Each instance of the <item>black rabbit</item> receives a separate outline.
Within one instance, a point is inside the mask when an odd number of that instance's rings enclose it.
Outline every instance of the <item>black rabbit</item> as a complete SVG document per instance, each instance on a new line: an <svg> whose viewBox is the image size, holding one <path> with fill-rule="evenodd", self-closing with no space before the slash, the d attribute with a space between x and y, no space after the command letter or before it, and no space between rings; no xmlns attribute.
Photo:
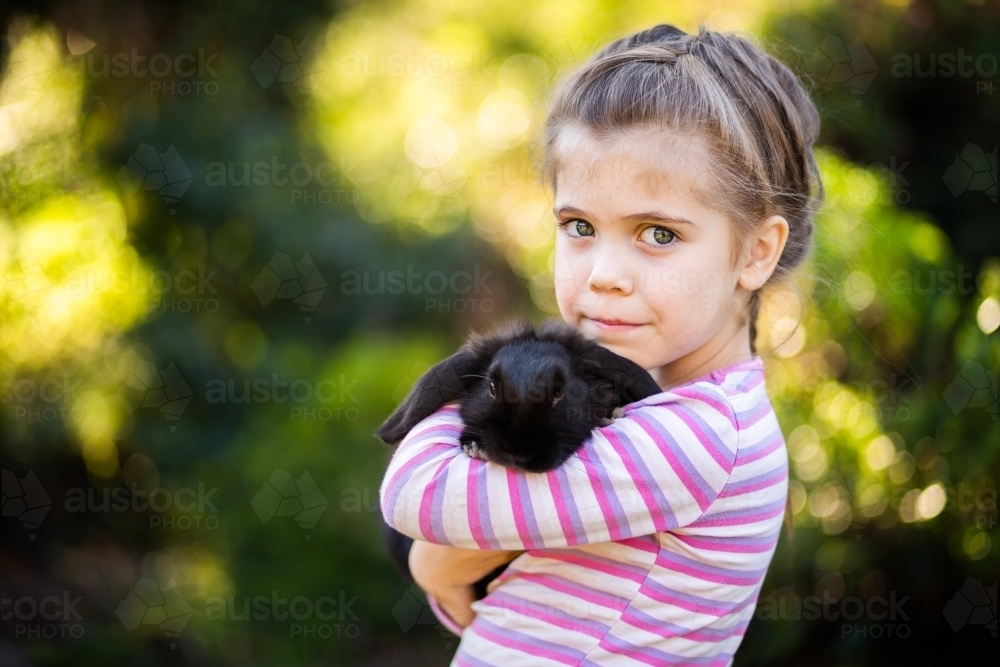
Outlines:
<svg viewBox="0 0 1000 667"><path fill-rule="evenodd" d="M558 468L586 442L595 427L607 425L622 414L622 406L662 392L647 370L605 348L561 320L549 319L536 328L527 320L516 319L500 325L487 335L473 334L456 353L432 367L419 379L403 402L378 429L376 435L387 444L397 445L417 424L447 402L461 399L460 414L464 427L459 441L468 455L537 474ZM410 580L407 558L412 539L385 525L386 539L395 562ZM484 597L487 584L506 567L502 566L475 584L477 598Z"/></svg>

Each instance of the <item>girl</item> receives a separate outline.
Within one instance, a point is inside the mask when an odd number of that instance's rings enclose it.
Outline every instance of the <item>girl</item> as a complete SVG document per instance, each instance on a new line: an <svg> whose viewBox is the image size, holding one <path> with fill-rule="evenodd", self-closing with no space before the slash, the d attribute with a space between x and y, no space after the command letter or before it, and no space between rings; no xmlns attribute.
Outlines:
<svg viewBox="0 0 1000 667"><path fill-rule="evenodd" d="M556 195L555 290L561 316L610 349L649 370L664 392L627 406L623 417L593 435L561 468L546 474L519 472L466 456L458 444L462 426L455 403L445 405L415 427L397 448L380 490L385 521L416 540L409 560L438 617L462 637L453 665L730 665L745 632L777 542L787 497L787 456L784 439L765 389L763 366L753 344L761 289L786 275L809 253L814 213L824 196L812 150L819 131L818 114L807 93L787 68L742 37L700 29L695 36L664 24L612 42L560 84L546 123L544 172ZM472 598L466 585L513 556L514 560L467 616L462 611Z"/></svg>

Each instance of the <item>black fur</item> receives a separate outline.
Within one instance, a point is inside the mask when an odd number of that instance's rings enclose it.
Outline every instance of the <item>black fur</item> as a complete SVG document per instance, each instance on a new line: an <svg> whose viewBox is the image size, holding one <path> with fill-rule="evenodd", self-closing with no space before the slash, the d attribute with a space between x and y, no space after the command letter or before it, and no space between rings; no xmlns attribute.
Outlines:
<svg viewBox="0 0 1000 667"><path fill-rule="evenodd" d="M611 423L620 413L617 409L662 391L647 370L605 348L561 320L549 319L536 328L527 320L515 319L499 326L486 335L473 334L456 353L432 367L419 379L403 402L381 426L375 435L388 444L397 445L417 424L447 402L461 399L460 412L464 427L459 441L469 455L521 470L540 473L558 468L586 442L594 428ZM386 526L389 549L404 575L411 579L406 559L412 540ZM485 595L485 586L503 570L502 566L476 583L478 597Z"/></svg>

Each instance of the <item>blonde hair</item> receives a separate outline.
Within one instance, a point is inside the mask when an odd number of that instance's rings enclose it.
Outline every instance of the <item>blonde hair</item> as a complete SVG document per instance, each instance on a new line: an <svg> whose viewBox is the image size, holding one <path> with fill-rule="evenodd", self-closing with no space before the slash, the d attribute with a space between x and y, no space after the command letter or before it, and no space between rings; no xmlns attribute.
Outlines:
<svg viewBox="0 0 1000 667"><path fill-rule="evenodd" d="M615 139L635 129L669 130L683 135L695 133L706 141L711 155L710 187L693 194L726 214L734 226L734 267L739 260L744 238L771 215L782 215L790 225L787 242L767 286L781 279L803 262L811 249L815 214L826 196L812 149L821 129L819 115L806 90L787 67L743 37L700 28L696 36L670 25L661 24L611 42L558 84L545 124L543 177L555 189L559 165L558 138L567 126L579 126L598 139ZM750 347L754 352L761 288L753 292L749 301Z"/></svg>

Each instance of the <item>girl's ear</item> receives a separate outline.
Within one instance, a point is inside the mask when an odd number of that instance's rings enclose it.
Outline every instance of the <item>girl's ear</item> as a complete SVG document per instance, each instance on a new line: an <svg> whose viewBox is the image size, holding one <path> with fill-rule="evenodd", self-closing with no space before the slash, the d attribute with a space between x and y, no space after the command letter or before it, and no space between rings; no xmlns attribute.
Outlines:
<svg viewBox="0 0 1000 667"><path fill-rule="evenodd" d="M483 373L478 355L466 346L454 354L432 367L420 377L404 400L377 430L376 435L387 444L395 444L401 441L414 426L447 402L464 398L477 380L476 376Z"/></svg>
<svg viewBox="0 0 1000 667"><path fill-rule="evenodd" d="M788 222L783 216L773 215L764 222L760 230L754 233L748 240L750 244L740 274L738 285L751 292L760 288L767 282L777 265L787 241L789 229Z"/></svg>
<svg viewBox="0 0 1000 667"><path fill-rule="evenodd" d="M662 390L649 372L634 362L603 347L595 344L593 351L588 351L582 361L594 375L603 378L612 383L617 396L623 400L625 404L632 403L662 392Z"/></svg>

